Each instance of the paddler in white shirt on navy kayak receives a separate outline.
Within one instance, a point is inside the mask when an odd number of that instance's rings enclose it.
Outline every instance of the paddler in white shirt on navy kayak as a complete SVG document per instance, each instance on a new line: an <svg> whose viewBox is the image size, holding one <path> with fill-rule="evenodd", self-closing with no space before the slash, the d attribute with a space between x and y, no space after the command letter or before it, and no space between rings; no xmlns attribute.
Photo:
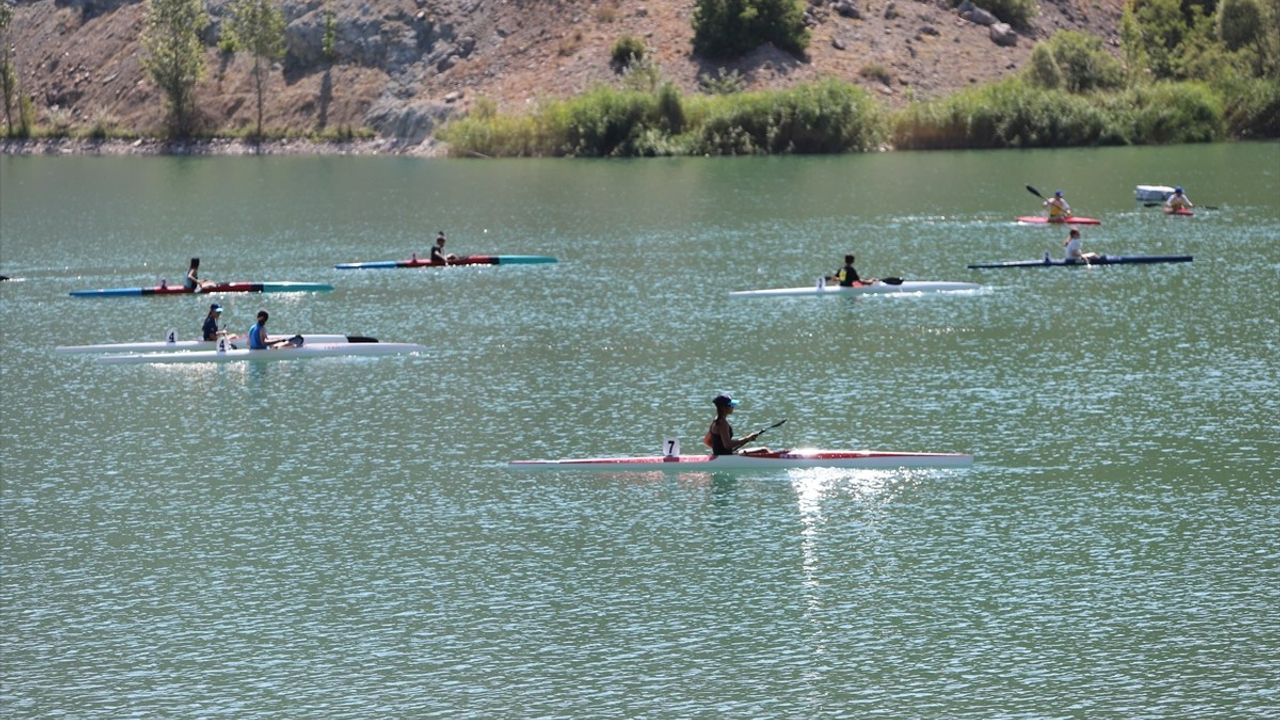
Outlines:
<svg viewBox="0 0 1280 720"><path fill-rule="evenodd" d="M1098 259L1099 256L1095 253L1086 253L1082 252L1082 240L1080 230L1072 228L1069 232L1068 236L1063 243L1065 250L1064 260L1068 262L1086 262Z"/></svg>
<svg viewBox="0 0 1280 720"><path fill-rule="evenodd" d="M753 441L764 431L757 431L739 439L733 439L733 430L727 418L740 403L727 394L720 394L713 399L713 403L716 407L717 415L703 439L704 443L710 448L713 455L729 455L735 453L748 443Z"/></svg>

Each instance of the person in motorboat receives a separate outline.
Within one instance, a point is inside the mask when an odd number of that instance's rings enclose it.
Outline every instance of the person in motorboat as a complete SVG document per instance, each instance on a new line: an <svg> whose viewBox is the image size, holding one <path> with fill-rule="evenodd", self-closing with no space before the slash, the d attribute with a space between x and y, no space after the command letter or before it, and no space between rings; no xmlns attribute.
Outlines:
<svg viewBox="0 0 1280 720"><path fill-rule="evenodd" d="M733 438L733 430L728 421L728 417L740 403L727 394L719 394L712 400L718 414L703 439L704 444L710 447L712 455L727 455L737 453L742 447L758 438L762 431L758 431L737 439ZM761 448L758 452L768 452L768 448Z"/></svg>
<svg viewBox="0 0 1280 720"><path fill-rule="evenodd" d="M1100 258L1096 253L1084 253L1082 250L1082 238L1079 230L1074 228L1069 231L1068 237L1062 242L1065 249L1064 261L1069 262L1089 262Z"/></svg>
<svg viewBox="0 0 1280 720"><path fill-rule="evenodd" d="M265 326L269 318L269 313L265 310L260 310L256 317L257 322L250 329L248 334L249 350L260 350L275 349L285 347L298 347L302 345L302 338L299 334L291 338L284 338L277 340L270 340Z"/></svg>
<svg viewBox="0 0 1280 720"><path fill-rule="evenodd" d="M202 336L204 341L217 341L223 331L219 328L218 324L223 308L217 303L212 303L202 325Z"/></svg>
<svg viewBox="0 0 1280 720"><path fill-rule="evenodd" d="M434 264L447 264L457 259L457 256L453 254L445 254L444 249L446 238L444 231L439 231L435 241L435 245L431 248L430 262Z"/></svg>
<svg viewBox="0 0 1280 720"><path fill-rule="evenodd" d="M1184 192L1183 187L1177 186L1172 194L1165 200L1165 210L1168 212L1175 212L1181 210L1189 210L1194 206Z"/></svg>
<svg viewBox="0 0 1280 720"><path fill-rule="evenodd" d="M826 278L827 281L837 283L843 287L850 287L860 285L868 285L878 281L874 278L861 279L854 266L855 256L851 254L844 255L844 265L833 275Z"/></svg>
<svg viewBox="0 0 1280 720"><path fill-rule="evenodd" d="M1062 190L1056 190L1053 197L1045 200L1043 205L1048 208L1048 220L1051 222L1062 222L1072 215L1071 209L1065 198Z"/></svg>
<svg viewBox="0 0 1280 720"><path fill-rule="evenodd" d="M200 262L200 258L192 258L190 262L189 268L183 280L183 284L186 289L196 292L201 292L209 289L217 284L212 281L198 279L198 273Z"/></svg>

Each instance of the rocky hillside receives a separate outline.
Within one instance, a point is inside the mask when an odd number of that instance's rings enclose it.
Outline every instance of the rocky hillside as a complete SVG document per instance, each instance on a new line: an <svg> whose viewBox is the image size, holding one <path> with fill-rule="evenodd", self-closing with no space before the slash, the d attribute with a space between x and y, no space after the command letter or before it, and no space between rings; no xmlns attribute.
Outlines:
<svg viewBox="0 0 1280 720"><path fill-rule="evenodd" d="M709 63L691 54L693 0L281 0L287 24L288 56L273 69L265 122L269 127L303 132L368 127L403 149L430 149L432 128L484 97L506 110L520 109L542 97L572 95L597 84L617 82L609 49L623 34L642 38L664 75L689 92L698 89L700 76L724 69L739 71L749 88L775 88L831 76L863 84L892 105L944 95L968 85L994 80L1025 64L1033 44L1060 28L1094 33L1116 50L1123 0L1042 0L1032 26L1002 39L975 13L962 14L947 0L808 0L806 16L813 37L806 58L798 59L767 46L733 63ZM160 94L144 76L139 59L145 3L135 0L18 0L10 34L23 88L33 96L44 125L115 125L147 133L158 131L163 113ZM253 123L254 108L249 57L221 55L216 45L229 0L206 0L211 23L205 31L207 72L197 95L208 129L246 128ZM322 51L326 9L334 14L336 35L332 62Z"/></svg>

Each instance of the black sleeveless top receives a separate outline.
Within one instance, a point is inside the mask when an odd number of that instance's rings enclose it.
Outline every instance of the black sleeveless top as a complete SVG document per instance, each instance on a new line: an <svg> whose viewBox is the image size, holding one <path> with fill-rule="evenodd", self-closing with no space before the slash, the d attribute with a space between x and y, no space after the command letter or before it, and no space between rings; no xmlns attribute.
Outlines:
<svg viewBox="0 0 1280 720"><path fill-rule="evenodd" d="M711 440L711 450L713 455L726 455L731 454L733 452L724 446L719 434L715 432L715 423L713 420L709 433ZM727 420L724 422L729 429L730 437L733 434L732 427L728 425Z"/></svg>

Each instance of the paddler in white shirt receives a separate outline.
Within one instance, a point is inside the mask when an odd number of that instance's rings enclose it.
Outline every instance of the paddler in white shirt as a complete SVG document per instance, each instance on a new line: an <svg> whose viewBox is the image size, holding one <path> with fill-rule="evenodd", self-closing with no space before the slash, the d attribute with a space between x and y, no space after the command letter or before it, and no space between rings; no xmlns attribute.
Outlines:
<svg viewBox="0 0 1280 720"><path fill-rule="evenodd" d="M1185 194L1182 187L1178 186L1165 202L1165 211L1174 212L1181 210L1189 210L1194 206Z"/></svg>
<svg viewBox="0 0 1280 720"><path fill-rule="evenodd" d="M1072 213L1069 205L1065 200L1063 190L1056 190L1053 197L1044 201L1043 205L1048 208L1048 218L1050 222L1061 222L1066 220Z"/></svg>
<svg viewBox="0 0 1280 720"><path fill-rule="evenodd" d="M1069 232L1067 239L1063 242L1065 249L1065 261L1070 262L1088 262L1096 259L1100 256L1094 253L1086 253L1082 252L1082 239L1080 230L1072 228Z"/></svg>

